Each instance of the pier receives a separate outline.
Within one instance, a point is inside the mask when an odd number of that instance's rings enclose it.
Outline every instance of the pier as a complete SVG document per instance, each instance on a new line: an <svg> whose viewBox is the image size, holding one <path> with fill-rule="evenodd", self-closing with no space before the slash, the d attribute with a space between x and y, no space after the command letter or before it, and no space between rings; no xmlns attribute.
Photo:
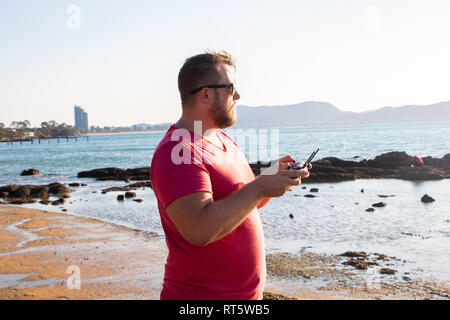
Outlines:
<svg viewBox="0 0 450 320"><path fill-rule="evenodd" d="M9 140L4 141L0 141L5 143L9 145L13 145L15 143L23 144L24 142L28 142L32 144L37 143L37 144L41 144L41 142L48 141L49 145L50 144L52 140L56 140L56 143L60 143L60 141L66 141L67 143L70 141L78 142L79 139L83 140L85 139L88 143L89 141L89 136L87 135L85 136L63 136L48 138L28 138Z"/></svg>

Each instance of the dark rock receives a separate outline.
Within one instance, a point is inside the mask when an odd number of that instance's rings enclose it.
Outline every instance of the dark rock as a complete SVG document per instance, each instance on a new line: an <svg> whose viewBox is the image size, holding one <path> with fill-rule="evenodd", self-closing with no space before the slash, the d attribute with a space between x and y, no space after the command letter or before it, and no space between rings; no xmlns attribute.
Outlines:
<svg viewBox="0 0 450 320"><path fill-rule="evenodd" d="M303 186L302 189L307 189L307 187L305 186Z"/></svg>
<svg viewBox="0 0 450 320"><path fill-rule="evenodd" d="M143 199L134 199L132 200L139 203L143 202Z"/></svg>
<svg viewBox="0 0 450 320"><path fill-rule="evenodd" d="M83 183L81 183L81 186L87 186L87 184Z"/></svg>
<svg viewBox="0 0 450 320"><path fill-rule="evenodd" d="M291 213L290 212L289 216L292 220L294 217L295 216Z"/></svg>
<svg viewBox="0 0 450 320"><path fill-rule="evenodd" d="M364 259L355 259L351 258L351 259L347 261L342 263L344 265L348 265L352 266L357 269L362 270L367 270L369 266L375 265L379 265L377 263L368 261Z"/></svg>
<svg viewBox="0 0 450 320"><path fill-rule="evenodd" d="M364 211L369 212L373 212L376 210L373 208L368 208Z"/></svg>
<svg viewBox="0 0 450 320"><path fill-rule="evenodd" d="M319 192L319 189L317 188L312 188L311 187L310 192Z"/></svg>
<svg viewBox="0 0 450 320"><path fill-rule="evenodd" d="M130 169L125 169L110 167L112 168L106 168L94 169L89 171L85 171L79 172L77 176L80 178L97 178L97 180L105 181L108 180L119 180L128 182L132 180L150 180L150 167L145 167Z"/></svg>
<svg viewBox="0 0 450 320"><path fill-rule="evenodd" d="M22 171L21 176L25 176L38 175L40 174L40 171L37 169L31 168L33 169L24 170Z"/></svg>
<svg viewBox="0 0 450 320"><path fill-rule="evenodd" d="M364 193L366 191L363 189L361 189L361 193Z"/></svg>
<svg viewBox="0 0 450 320"><path fill-rule="evenodd" d="M48 185L49 189L49 194L52 194L58 196L68 193L72 191L63 184L59 183L53 183Z"/></svg>
<svg viewBox="0 0 450 320"><path fill-rule="evenodd" d="M304 197L311 198L315 198L316 196L311 194L307 194L305 195L304 196Z"/></svg>
<svg viewBox="0 0 450 320"><path fill-rule="evenodd" d="M380 202L372 204L373 207L384 207L388 205L384 202Z"/></svg>
<svg viewBox="0 0 450 320"><path fill-rule="evenodd" d="M123 201L124 199L124 195L118 195L117 198L118 201Z"/></svg>
<svg viewBox="0 0 450 320"><path fill-rule="evenodd" d="M354 251L348 251L344 253L339 256L349 257L366 258L368 257L367 253L362 251L358 252Z"/></svg>
<svg viewBox="0 0 450 320"><path fill-rule="evenodd" d="M128 192L125 193L125 198L131 198L136 197L136 193L128 191Z"/></svg>
<svg viewBox="0 0 450 320"><path fill-rule="evenodd" d="M72 182L74 183L70 183L69 186L72 187L80 187L80 183L76 182Z"/></svg>
<svg viewBox="0 0 450 320"><path fill-rule="evenodd" d="M426 193L423 197L422 195L421 201L424 203L430 203L435 201L435 199L434 199L428 195Z"/></svg>
<svg viewBox="0 0 450 320"><path fill-rule="evenodd" d="M384 274L393 275L397 273L397 270L395 270L387 268L381 268L379 271L380 274Z"/></svg>
<svg viewBox="0 0 450 320"><path fill-rule="evenodd" d="M383 154L376 157L372 160L367 161L368 166L373 167L388 169L411 166L412 161L413 157L406 154L406 152L388 152L390 153Z"/></svg>
<svg viewBox="0 0 450 320"><path fill-rule="evenodd" d="M66 201L62 198L56 200L52 202L51 201L51 205L55 205L53 206L64 204L65 202Z"/></svg>
<svg viewBox="0 0 450 320"><path fill-rule="evenodd" d="M42 200L38 202L41 204L47 205L51 203L51 201L47 200Z"/></svg>
<svg viewBox="0 0 450 320"><path fill-rule="evenodd" d="M381 198L395 197L395 195L376 195Z"/></svg>
<svg viewBox="0 0 450 320"><path fill-rule="evenodd" d="M135 189L146 187L146 186L151 187L151 182L147 181L149 182L139 182L125 186L119 187L115 187L107 188L102 190L102 194L113 191L126 191L137 190Z"/></svg>

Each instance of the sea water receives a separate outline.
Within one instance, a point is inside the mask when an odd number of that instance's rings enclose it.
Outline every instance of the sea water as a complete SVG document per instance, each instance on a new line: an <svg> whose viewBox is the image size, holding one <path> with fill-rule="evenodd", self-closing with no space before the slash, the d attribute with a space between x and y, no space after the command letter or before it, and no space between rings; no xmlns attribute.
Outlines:
<svg viewBox="0 0 450 320"><path fill-rule="evenodd" d="M406 261L411 270L419 270L422 275L435 277L446 281L450 280L450 180L414 182L392 179L366 179L336 183L306 184L295 188L280 198L274 199L260 211L268 252L286 251L295 252L306 249L317 253L336 254L351 250L382 253ZM95 218L163 235L155 196L150 188L136 190L137 197L144 200L140 203L131 200L117 201L116 196L124 192L111 192L101 195L101 190L108 187L127 185L121 181L97 181L87 178L78 180L77 172L106 167L132 168L149 166L154 151L164 132L134 134L92 135L88 139L80 137L77 142L70 140L50 141L15 143L11 145L0 143L0 186L8 184L38 184L80 182L88 185L84 187L73 187L74 191L63 206L47 206L37 203L25 207L56 211L67 209L69 213ZM450 123L395 123L385 124L334 126L317 126L286 128L230 129L225 132L236 140L249 161L270 160L289 154L299 161L306 159L313 150L320 148L317 159L331 156L349 160L371 159L380 154L392 151L405 151L411 155L441 157L450 152ZM30 168L39 168L42 176L20 177L22 170ZM364 211L380 200L388 205L371 212ZM422 203L420 199L425 193L437 200L429 204ZM303 196L308 193L317 196L311 199ZM315 193L309 192L312 187L320 189ZM391 195L380 199L379 195Z"/></svg>

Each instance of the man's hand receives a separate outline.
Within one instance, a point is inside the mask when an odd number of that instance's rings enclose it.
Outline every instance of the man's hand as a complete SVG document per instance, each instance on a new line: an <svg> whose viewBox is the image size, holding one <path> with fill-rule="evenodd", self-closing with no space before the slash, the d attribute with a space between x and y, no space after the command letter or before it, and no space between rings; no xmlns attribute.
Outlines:
<svg viewBox="0 0 450 320"><path fill-rule="evenodd" d="M313 167L310 163L308 167L301 170L291 170L290 168L296 164L295 160L290 156L285 156L279 160L271 167L263 171L260 176L257 177L253 183L263 197L280 197L294 186L301 185L301 178L307 178L309 175L309 170Z"/></svg>

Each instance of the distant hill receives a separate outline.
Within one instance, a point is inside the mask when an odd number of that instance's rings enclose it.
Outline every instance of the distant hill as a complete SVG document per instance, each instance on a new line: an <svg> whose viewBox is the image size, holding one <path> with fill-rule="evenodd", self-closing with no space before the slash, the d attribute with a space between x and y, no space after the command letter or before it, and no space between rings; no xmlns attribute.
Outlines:
<svg viewBox="0 0 450 320"><path fill-rule="evenodd" d="M413 105L398 107L385 107L371 111L357 113L353 112L346 112L342 111L330 103L322 102L312 102L311 101L292 105L278 106L261 106L259 107L237 106L237 121L234 127L264 127L285 126L308 125L335 124L372 123L379 122L406 122L429 121L450 121L450 101L433 104L425 106Z"/></svg>

